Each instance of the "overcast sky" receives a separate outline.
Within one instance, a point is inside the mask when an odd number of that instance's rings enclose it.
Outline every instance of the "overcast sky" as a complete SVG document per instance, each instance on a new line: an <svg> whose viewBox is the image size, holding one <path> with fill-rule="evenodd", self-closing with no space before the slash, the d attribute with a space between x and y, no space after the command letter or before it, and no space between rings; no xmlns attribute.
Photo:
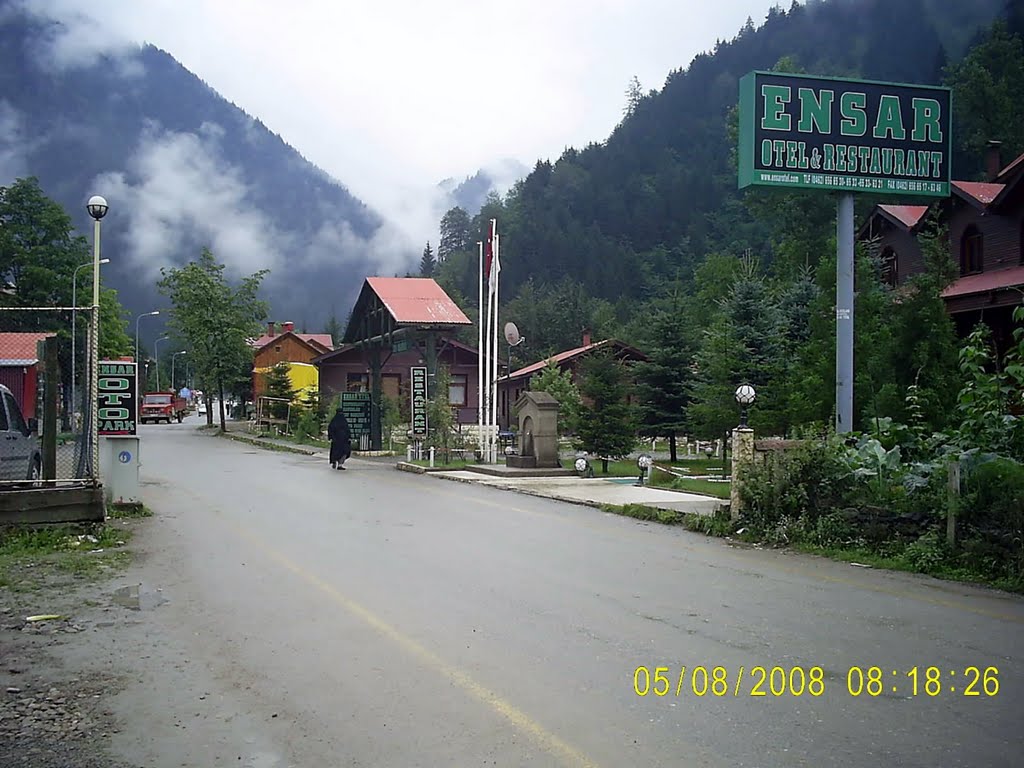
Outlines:
<svg viewBox="0 0 1024 768"><path fill-rule="evenodd" d="M620 119L628 81L636 74L645 90L661 88L670 69L687 66L695 54L712 47L716 38L732 38L750 15L759 24L773 0L517 0L498 2L459 0L117 0L30 0L27 4L70 23L61 51L69 58L85 57L123 42L148 42L166 50L230 101L249 112L370 205L393 219L414 208L417 194L447 177L462 178L510 157L531 168L538 158L556 159L564 148L604 140Z"/></svg>

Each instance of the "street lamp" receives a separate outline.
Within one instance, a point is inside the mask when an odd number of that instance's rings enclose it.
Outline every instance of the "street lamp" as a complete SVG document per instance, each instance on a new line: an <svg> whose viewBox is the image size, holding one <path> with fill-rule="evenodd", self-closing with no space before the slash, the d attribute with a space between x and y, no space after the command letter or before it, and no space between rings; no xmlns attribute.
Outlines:
<svg viewBox="0 0 1024 768"><path fill-rule="evenodd" d="M649 475L654 462L653 456L649 454L645 453L638 456L637 463L639 471L639 477L636 485L643 486L645 475Z"/></svg>
<svg viewBox="0 0 1024 768"><path fill-rule="evenodd" d="M172 360L171 383L171 389L176 391L175 376L175 360L176 356L181 355L186 355L188 350L183 350L176 352L172 353Z"/></svg>
<svg viewBox="0 0 1024 768"><path fill-rule="evenodd" d="M739 427L742 429L747 429L747 413L748 407L754 403L756 399L756 393L754 388L748 384L742 384L735 390L735 398L737 402L741 407L741 414Z"/></svg>
<svg viewBox="0 0 1024 768"><path fill-rule="evenodd" d="M89 214L94 220L93 287L91 327L90 362L91 366L89 408L90 419L88 433L92 442L90 475L98 478L99 466L99 444L96 438L98 422L98 358L99 324L100 272L100 250L101 220L108 212L108 202L101 196L95 195L89 199L86 207Z"/></svg>
<svg viewBox="0 0 1024 768"><path fill-rule="evenodd" d="M156 391L160 392L160 372L159 361L158 346L161 341L169 340L169 336L165 336L158 338L154 343L154 355L156 370Z"/></svg>
<svg viewBox="0 0 1024 768"><path fill-rule="evenodd" d="M79 406L77 398L76 355L76 332L77 286L77 274L80 269L94 266L93 262L91 261L80 265L73 270L72 324L71 345L71 354L72 374L71 378L72 400L72 408L76 410ZM110 262L110 258L103 258L97 263L102 264L106 264Z"/></svg>
<svg viewBox="0 0 1024 768"><path fill-rule="evenodd" d="M156 316L160 314L158 310L140 314L136 319L135 349L135 360L138 365L139 362L139 322L143 317L152 316Z"/></svg>

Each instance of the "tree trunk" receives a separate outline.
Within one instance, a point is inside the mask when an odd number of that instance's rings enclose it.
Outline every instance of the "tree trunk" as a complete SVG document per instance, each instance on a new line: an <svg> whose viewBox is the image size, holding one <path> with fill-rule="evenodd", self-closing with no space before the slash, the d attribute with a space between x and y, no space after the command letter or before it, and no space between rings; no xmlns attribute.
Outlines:
<svg viewBox="0 0 1024 768"><path fill-rule="evenodd" d="M221 378L218 382L218 391L219 399L218 406L221 431L226 432L226 427L224 399L224 384Z"/></svg>
<svg viewBox="0 0 1024 768"><path fill-rule="evenodd" d="M677 439L675 433L671 433L669 437L670 459L670 463L677 463Z"/></svg>
<svg viewBox="0 0 1024 768"><path fill-rule="evenodd" d="M607 458L603 458L601 459L602 463L602 470L603 474L608 474L608 460Z"/></svg>
<svg viewBox="0 0 1024 768"><path fill-rule="evenodd" d="M207 419L207 426L213 427L213 414L211 406L212 400L211 394L208 390L204 392L204 398L206 402L207 407L206 411Z"/></svg>

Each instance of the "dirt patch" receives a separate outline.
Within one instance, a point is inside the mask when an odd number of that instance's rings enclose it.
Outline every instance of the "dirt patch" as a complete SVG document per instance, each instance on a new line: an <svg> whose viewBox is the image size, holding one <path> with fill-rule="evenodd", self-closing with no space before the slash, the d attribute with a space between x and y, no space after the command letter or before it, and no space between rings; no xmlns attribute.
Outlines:
<svg viewBox="0 0 1024 768"><path fill-rule="evenodd" d="M101 641L104 606L109 604L110 581L129 563L131 556L126 544L131 534L129 521L116 521L103 530L47 532L45 546L32 547L33 538L22 538L15 547L8 531L0 561L0 684L0 765L11 768L65 768L124 768L127 764L111 759L107 752L110 737L119 728L108 706L111 699L122 687L117 671L104 664L91 663L90 645Z"/></svg>

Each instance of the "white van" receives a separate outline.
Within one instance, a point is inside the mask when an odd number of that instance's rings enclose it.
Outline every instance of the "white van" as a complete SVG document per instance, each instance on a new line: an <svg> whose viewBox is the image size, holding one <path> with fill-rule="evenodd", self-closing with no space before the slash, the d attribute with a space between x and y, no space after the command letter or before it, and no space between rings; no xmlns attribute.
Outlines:
<svg viewBox="0 0 1024 768"><path fill-rule="evenodd" d="M0 384L0 454L0 481L38 481L42 475L42 459L36 418L25 420L18 402L8 387Z"/></svg>

